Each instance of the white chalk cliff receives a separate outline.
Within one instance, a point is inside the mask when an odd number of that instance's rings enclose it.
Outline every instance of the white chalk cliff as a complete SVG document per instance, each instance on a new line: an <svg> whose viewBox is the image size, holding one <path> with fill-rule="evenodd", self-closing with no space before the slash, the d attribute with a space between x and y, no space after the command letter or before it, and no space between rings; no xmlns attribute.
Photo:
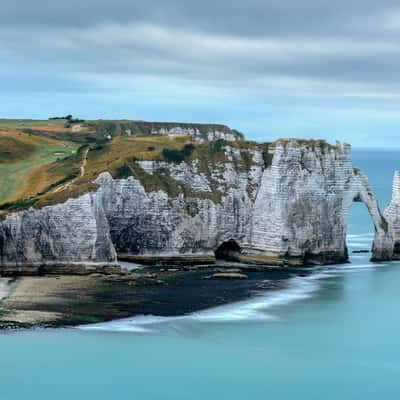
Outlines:
<svg viewBox="0 0 400 400"><path fill-rule="evenodd" d="M384 215L390 226L394 240L394 251L396 259L400 258L400 172L396 170L393 179L392 198L390 203L384 211Z"/></svg>
<svg viewBox="0 0 400 400"><path fill-rule="evenodd" d="M139 178L114 179L109 172L102 172L96 180L100 187L97 191L55 206L48 206L38 210L31 209L7 216L0 224L0 265L3 269L45 266L47 270L64 266L69 270L75 265L91 267L114 266L118 256L148 262L164 260L211 262L216 252L230 258L267 265L327 264L347 261L346 236L349 211L353 201L362 201L368 209L375 225L375 238L373 246L373 260L390 260L393 255L393 234L380 210L366 177L352 165L349 145L331 144L293 140L280 140L270 147L268 157L257 147L241 149L228 145L224 147L225 161L204 167L198 161L175 163L155 161L137 162L137 166L147 176L157 176L169 185L152 188ZM399 207L400 183L397 175L396 204L392 207ZM400 234L400 219L397 219L398 232ZM389 218L390 210L384 214Z"/></svg>

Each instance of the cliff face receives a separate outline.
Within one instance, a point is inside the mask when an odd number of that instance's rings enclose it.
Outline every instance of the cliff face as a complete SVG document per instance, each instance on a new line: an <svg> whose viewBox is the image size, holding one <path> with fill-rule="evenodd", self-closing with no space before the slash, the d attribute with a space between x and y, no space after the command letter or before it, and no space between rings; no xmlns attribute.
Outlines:
<svg viewBox="0 0 400 400"><path fill-rule="evenodd" d="M392 253L392 241L386 222L382 216L367 179L359 170L353 169L350 157L350 145L345 145L323 150L317 147L311 151L306 147L293 142L286 145L278 144L274 153L272 167L264 171L260 190L257 196L252 213L253 226L248 251L274 255L281 257L300 259L303 263L325 263L347 261L347 252L345 243L349 211L353 201L362 201L367 207L375 225L375 238L373 248L373 257L378 260L390 258Z"/></svg>
<svg viewBox="0 0 400 400"><path fill-rule="evenodd" d="M159 122L137 121L94 121L77 126L80 130L82 127L87 126L98 133L107 137L141 135L151 136L154 135L187 135L192 137L194 141L202 142L222 139L229 141L234 141L243 139L243 134L225 125L215 124L184 123L180 122Z"/></svg>
<svg viewBox="0 0 400 400"><path fill-rule="evenodd" d="M161 179L169 179L179 183L184 188L183 192L173 195L161 190L147 192L140 181L132 177L114 181L109 173L102 174L97 181L101 186L98 194L101 198L110 226L111 236L118 253L137 255L140 260L149 257L179 257L183 256L214 257L214 250L225 241L233 239L240 243L248 242L252 223L252 206L257 195L264 166L263 156L260 151L252 151L248 152L250 166L247 170L240 165L243 156L237 149L227 146L225 150L227 159L224 163L216 164L211 170L201 171L199 164L196 160L191 163L170 164L161 162L139 162L140 166L151 175L162 173Z"/></svg>
<svg viewBox="0 0 400 400"><path fill-rule="evenodd" d="M390 203L384 211L384 215L388 222L390 226L394 240L394 248L395 258L398 259L400 258L400 172L396 171L394 175L393 181L392 198Z"/></svg>
<svg viewBox="0 0 400 400"><path fill-rule="evenodd" d="M198 127L192 126L181 126L182 124L174 126L165 126L153 125L151 128L150 134L155 135L187 135L191 136L196 140L200 142L218 140L234 141L238 139L237 135L232 131L225 127L207 127L201 131Z"/></svg>
<svg viewBox="0 0 400 400"><path fill-rule="evenodd" d="M10 216L0 224L0 244L1 266L11 268L35 265L64 265L81 264L114 265L116 258L115 250L123 258L148 262L163 260L211 262L215 253L225 258L270 265L331 263L347 261L347 251L345 241L349 211L353 201L362 201L367 207L374 222L376 232L373 248L373 258L377 260L390 259L393 253L392 233L380 211L367 179L359 170L354 170L350 158L350 146L330 146L324 143L286 140L278 142L268 150L269 154L256 147L244 150L225 144L221 161L208 164L196 159L189 162L171 163L160 161L135 161L142 174L142 178L115 179L107 172L100 174L96 181L100 188L95 192L59 205L21 212ZM154 181L163 182L159 187L154 187Z"/></svg>
<svg viewBox="0 0 400 400"><path fill-rule="evenodd" d="M70 199L63 204L45 207L39 210L31 209L8 216L0 225L0 263L3 273L11 272L32 273L46 272L47 270L79 273L97 269L110 268L117 265L115 251L110 239L109 228L102 206L95 194L87 194L75 199Z"/></svg>
<svg viewBox="0 0 400 400"><path fill-rule="evenodd" d="M359 170L354 171L351 163L349 146L339 147L313 148L291 140L289 143L278 142L273 152L272 165L265 169L262 154L256 151L252 153L251 167L245 171L235 168L235 163L227 162L221 165L209 175L199 173L196 163L173 165L162 163L141 163L142 167L150 173L167 168L171 177L188 185L192 191L190 198L181 194L172 198L162 191L148 193L137 179L115 180L108 174L103 174L98 181L102 186L99 191L110 226L112 239L118 252L140 260L157 257L211 256L222 245L231 257L244 261L271 264L335 263L348 260L345 242L348 216L353 201L361 201L365 203L375 224L376 233L373 249L373 258L377 260L390 258L392 254L392 238L366 178ZM223 186L224 193L218 202L196 196L196 191L203 193L216 186ZM242 155L227 147L228 156L231 160Z"/></svg>

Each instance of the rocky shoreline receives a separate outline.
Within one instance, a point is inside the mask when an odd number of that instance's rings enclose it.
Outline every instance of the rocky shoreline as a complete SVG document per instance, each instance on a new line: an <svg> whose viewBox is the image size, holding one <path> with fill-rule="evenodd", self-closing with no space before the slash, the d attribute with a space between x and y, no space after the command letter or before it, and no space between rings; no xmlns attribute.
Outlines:
<svg viewBox="0 0 400 400"><path fill-rule="evenodd" d="M11 278L1 278L0 283L2 298L0 296L0 329L15 329L41 327L62 327L101 322L140 315L178 316L249 298L260 292L267 292L285 288L288 284L288 279L299 274L309 273L309 271L282 269L262 269L252 266L226 264L222 266L192 266L164 268L154 268L148 267L117 274L61 275L27 276Z"/></svg>

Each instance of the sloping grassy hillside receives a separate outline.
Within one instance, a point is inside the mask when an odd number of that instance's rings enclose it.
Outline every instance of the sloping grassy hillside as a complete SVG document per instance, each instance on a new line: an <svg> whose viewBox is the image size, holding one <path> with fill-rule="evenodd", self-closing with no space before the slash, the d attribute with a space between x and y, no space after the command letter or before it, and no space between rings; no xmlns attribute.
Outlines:
<svg viewBox="0 0 400 400"><path fill-rule="evenodd" d="M22 120L0 119L0 127L5 127L19 130L32 135L60 140L67 140L83 144L88 143L92 144L106 141L110 138L114 138L120 136L130 137L131 136L149 136L161 131L165 133L172 131L179 134L179 129L195 132L205 140L209 131L217 131L231 134L241 141L243 138L243 134L224 125L216 124L205 124L170 122L154 122L122 120L94 120L74 122L75 120L60 119L42 120Z"/></svg>
<svg viewBox="0 0 400 400"><path fill-rule="evenodd" d="M172 123L156 123L140 121L106 121L102 120L73 122L63 119L45 121L25 120L0 120L0 216L12 212L32 206L37 207L59 203L97 188L93 182L101 172L108 171L116 178L123 178L133 176L140 180L147 191L163 189L172 195L178 194L202 196L198 191L194 194L173 179L166 168L151 174L146 173L136 162L142 160L157 160L171 163L190 162L197 158L200 171L211 177L216 164L227 161L224 146L229 145L237 148L241 154L236 167L244 171L251 167L252 158L249 150L257 148L267 155L268 144L263 145L243 140L241 134L223 125ZM176 127L198 131L205 135L211 130L217 130L235 135L239 140L235 142L226 142L222 140L201 143L186 134L158 135L154 132L177 131ZM216 202L222 194L208 192L203 194Z"/></svg>
<svg viewBox="0 0 400 400"><path fill-rule="evenodd" d="M35 168L70 155L78 147L73 143L54 140L46 138L33 136L19 131L5 128L0 128L0 203L16 200L24 195L24 187L29 183L28 176Z"/></svg>
<svg viewBox="0 0 400 400"><path fill-rule="evenodd" d="M35 146L31 143L25 141L7 134L0 131L0 164L10 163L19 161L30 157L35 150Z"/></svg>
<svg viewBox="0 0 400 400"><path fill-rule="evenodd" d="M140 160L165 160L162 150L167 149L178 151L192 142L189 136L139 136L137 137L117 137L112 140L102 144L81 147L75 158L71 157L63 161L63 163L57 162L44 167L42 173L47 176L57 176L62 187L55 187L38 197L34 205L39 207L50 204L60 203L72 197L76 197L86 192L98 188L92 181L101 173L107 171L111 173L115 178L123 178L132 175L138 177L136 173L141 169L136 165L135 161ZM82 176L76 170L83 165L83 160L86 153L87 160L85 164L84 172ZM64 173L64 177L73 176L71 180L65 184L61 177Z"/></svg>
<svg viewBox="0 0 400 400"><path fill-rule="evenodd" d="M136 161L155 160L172 163L189 162L197 158L199 171L207 175L212 185L212 174L218 164L228 161L223 147L228 144L240 150L241 159L235 161L237 170L249 171L252 161L249 150L256 149L268 152L268 144L257 144L253 142L226 142L222 140L211 142L200 143L192 141L191 137L186 135L160 136L146 136L116 137L101 144L84 145L79 148L75 154L55 162L43 165L31 172L27 183L19 194L19 199L11 203L0 206L3 213L25 208L32 205L38 207L64 202L69 198L77 197L89 191L96 190L98 186L93 182L101 172L109 171L113 177L118 179L133 176L140 180L147 191L155 191L161 189L174 196L180 193L189 196L209 198L216 202L220 200L222 194L216 186L212 192L194 193L188 188L174 180L170 175L167 169L162 169L152 174L147 173L138 165Z"/></svg>

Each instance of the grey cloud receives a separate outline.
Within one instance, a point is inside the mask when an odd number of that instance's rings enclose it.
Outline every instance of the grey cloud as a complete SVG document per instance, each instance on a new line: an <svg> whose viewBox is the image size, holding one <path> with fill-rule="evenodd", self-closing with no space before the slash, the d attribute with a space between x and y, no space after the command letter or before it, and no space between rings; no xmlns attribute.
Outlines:
<svg viewBox="0 0 400 400"><path fill-rule="evenodd" d="M129 0L70 0L66 2L50 0L2 0L0 19L1 24L12 24L36 26L87 26L106 23L151 23L189 28L210 32L244 35L333 35L345 34L352 32L363 31L362 19L367 19L373 23L374 19L384 12L398 7L398 2L391 0L352 0L346 1L306 0L297 1L285 0L204 0L200 1L188 0L149 0L145 1Z"/></svg>
<svg viewBox="0 0 400 400"><path fill-rule="evenodd" d="M1 48L0 57L3 67L14 63L22 72L24 65L30 72L47 70L55 75L96 74L130 74L134 76L147 75L191 79L198 81L233 81L237 83L249 81L276 81L277 87L285 77L287 83L291 80L307 80L320 82L364 85L366 89L377 88L381 91L398 89L398 72L400 61L400 43L393 39L382 39L323 37L296 38L256 36L252 37L204 32L194 29L153 24L117 24L109 22L101 25L82 27L24 27L0 27Z"/></svg>
<svg viewBox="0 0 400 400"><path fill-rule="evenodd" d="M358 108L357 118L364 124L363 111L377 120L395 115L400 95L398 72L400 68L400 6L397 0L349 0L345 1L305 0L145 0L71 0L67 2L52 0L2 0L0 12L0 93L14 94L4 98L14 98L14 104L20 104L18 93L25 91L29 107L33 107L36 93L51 92L60 100L60 105L42 96L42 108L50 107L54 104L61 108L61 103L75 104L74 96L81 98L81 111L90 106L86 98L97 104L101 116L108 107L102 103L100 93L117 109L131 110L129 102L132 91L136 109L144 113L146 109L157 110L157 116L179 119L178 111L185 109L191 118L200 109L207 110L207 115L226 123L228 117L244 127L252 125L255 113L259 122L265 114L273 127L290 128L286 110L294 110L299 103L302 107L296 125L306 124L301 118L306 112L336 122L339 118L314 107L323 100L324 109L339 108L338 114L350 119L350 113L343 112L352 101L356 101ZM381 109L383 103L390 105L390 112L370 112ZM270 105L281 111L275 116ZM168 103L170 108L166 109L162 102Z"/></svg>

